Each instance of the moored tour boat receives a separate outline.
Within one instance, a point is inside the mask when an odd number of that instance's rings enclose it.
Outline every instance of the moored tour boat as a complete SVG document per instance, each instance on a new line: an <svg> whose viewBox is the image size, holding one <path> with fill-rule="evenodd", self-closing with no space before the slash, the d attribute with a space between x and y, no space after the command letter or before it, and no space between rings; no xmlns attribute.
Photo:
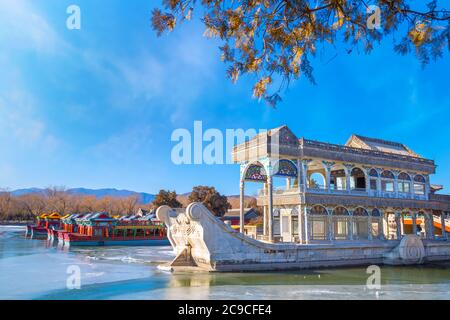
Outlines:
<svg viewBox="0 0 450 320"><path fill-rule="evenodd" d="M50 229L59 229L61 222L61 217L58 213L54 213L48 214L45 213L37 217L37 221L36 225L28 225L26 231L26 237L35 238L47 238Z"/></svg>
<svg viewBox="0 0 450 320"><path fill-rule="evenodd" d="M123 217L118 219L111 217L106 213L92 213L82 216L77 216L69 217L70 219L65 221L64 226L64 230L58 234L58 239L68 246L135 246L148 245L161 246L170 244L166 235L166 229L164 224L156 220L154 215L140 216L133 216Z"/></svg>

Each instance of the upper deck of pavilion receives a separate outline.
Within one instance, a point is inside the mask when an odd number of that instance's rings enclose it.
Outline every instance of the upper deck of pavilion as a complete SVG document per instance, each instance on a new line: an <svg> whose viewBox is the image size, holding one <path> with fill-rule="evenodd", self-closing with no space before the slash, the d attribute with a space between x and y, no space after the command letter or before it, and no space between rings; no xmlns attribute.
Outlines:
<svg viewBox="0 0 450 320"><path fill-rule="evenodd" d="M262 158L270 158L279 159L284 158L293 160L313 158L329 161L334 161L354 163L375 167L379 166L402 170L411 170L425 174L434 174L436 167L434 160L425 158L416 153L403 144L396 142L373 138L369 138L357 135L352 135L347 142L343 145L317 141L304 138L299 138L285 125L259 134L249 140L234 147L232 153L232 158L235 163L242 163L256 161Z"/></svg>

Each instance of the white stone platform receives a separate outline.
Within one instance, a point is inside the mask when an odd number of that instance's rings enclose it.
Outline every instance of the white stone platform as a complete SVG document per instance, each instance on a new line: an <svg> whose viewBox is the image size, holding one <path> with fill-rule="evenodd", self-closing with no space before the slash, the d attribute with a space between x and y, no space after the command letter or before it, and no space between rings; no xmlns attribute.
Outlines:
<svg viewBox="0 0 450 320"><path fill-rule="evenodd" d="M405 235L401 241L388 240L358 241L339 241L304 245L292 243L265 243L246 236L234 230L212 214L209 210L200 203L191 203L184 212L177 212L166 205L158 208L157 213L158 219L166 224L168 229L168 237L176 253L176 258L164 268L172 270L193 270L200 269L210 271L251 271L280 270L379 264L394 264L398 265L419 264L429 261L443 261L450 260L450 241L421 240L417 235Z"/></svg>

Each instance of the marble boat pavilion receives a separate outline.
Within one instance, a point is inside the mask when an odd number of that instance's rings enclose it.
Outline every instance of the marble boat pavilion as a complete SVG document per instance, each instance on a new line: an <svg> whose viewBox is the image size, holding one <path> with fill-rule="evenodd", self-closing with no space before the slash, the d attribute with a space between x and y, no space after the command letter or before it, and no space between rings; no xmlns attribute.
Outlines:
<svg viewBox="0 0 450 320"><path fill-rule="evenodd" d="M258 192L257 201L258 205L264 208L263 218L264 224L262 234L253 235L259 240L267 242L285 242L303 244L343 241L400 240L404 234L418 234L425 239L447 239L450 213L450 195L443 195L436 193L443 187L431 184L430 177L437 170L434 161L420 156L403 144L384 140L352 135L345 145L330 144L296 137L286 125L258 135L246 142L235 147L232 154L233 161L240 164L240 230L243 234L245 230L243 215L245 184L249 182L258 182L264 187ZM274 189L274 178L285 178L285 187Z"/></svg>

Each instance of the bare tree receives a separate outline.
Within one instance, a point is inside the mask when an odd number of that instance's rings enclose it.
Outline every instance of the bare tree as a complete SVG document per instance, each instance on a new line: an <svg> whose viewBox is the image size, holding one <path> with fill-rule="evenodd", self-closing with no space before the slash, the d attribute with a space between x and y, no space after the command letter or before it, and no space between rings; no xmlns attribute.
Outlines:
<svg viewBox="0 0 450 320"><path fill-rule="evenodd" d="M12 203L12 197L10 192L6 191L1 191L0 189L0 218L4 219L7 218L10 212Z"/></svg>
<svg viewBox="0 0 450 320"><path fill-rule="evenodd" d="M17 200L21 203L23 207L26 212L33 216L38 216L44 212L47 206L47 202L45 197L41 194L31 193L33 194L28 194L17 197Z"/></svg>

